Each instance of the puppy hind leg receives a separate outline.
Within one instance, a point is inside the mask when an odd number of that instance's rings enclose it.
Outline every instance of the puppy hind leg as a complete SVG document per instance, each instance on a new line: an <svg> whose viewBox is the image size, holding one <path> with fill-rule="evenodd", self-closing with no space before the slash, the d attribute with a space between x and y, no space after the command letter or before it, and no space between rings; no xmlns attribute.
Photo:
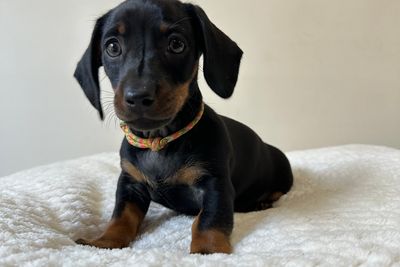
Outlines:
<svg viewBox="0 0 400 267"><path fill-rule="evenodd" d="M259 211L261 210L265 210L273 207L273 203L279 200L282 195L284 195L284 193L280 192L275 192L271 193L266 193L261 196L257 201L257 202L255 210Z"/></svg>

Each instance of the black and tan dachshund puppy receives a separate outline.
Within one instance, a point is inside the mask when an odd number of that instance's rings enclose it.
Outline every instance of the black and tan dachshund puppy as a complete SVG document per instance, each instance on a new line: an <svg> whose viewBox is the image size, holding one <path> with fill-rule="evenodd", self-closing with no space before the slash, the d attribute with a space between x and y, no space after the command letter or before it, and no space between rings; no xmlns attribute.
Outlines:
<svg viewBox="0 0 400 267"><path fill-rule="evenodd" d="M175 0L127 0L97 20L89 46L78 64L75 75L89 100L103 118L100 96L98 69L103 66L114 90L114 109L126 133L120 152L122 172L118 184L115 207L110 224L101 236L94 240L79 239L76 243L103 248L126 248L136 237L152 200L180 213L196 216L192 228L191 253L232 253L230 238L233 227L233 212L249 212L267 208L281 196L290 190L293 180L290 164L284 154L276 148L264 143L257 134L243 124L218 114L204 103L197 82L200 56L204 55L204 75L209 86L219 97L226 98L231 96L237 81L242 52L236 43L215 26L200 7Z"/></svg>

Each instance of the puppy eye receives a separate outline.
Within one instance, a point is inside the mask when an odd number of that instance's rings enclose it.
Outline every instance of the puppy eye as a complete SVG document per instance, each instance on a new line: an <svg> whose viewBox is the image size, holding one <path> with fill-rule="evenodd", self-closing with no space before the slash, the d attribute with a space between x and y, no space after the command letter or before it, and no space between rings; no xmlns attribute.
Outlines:
<svg viewBox="0 0 400 267"><path fill-rule="evenodd" d="M122 54L122 50L121 46L118 41L117 39L112 39L106 43L106 50L107 54L111 57L117 57L121 55Z"/></svg>
<svg viewBox="0 0 400 267"><path fill-rule="evenodd" d="M181 40L176 38L174 38L170 40L169 44L168 51L175 54L179 54L183 53L186 47L185 43Z"/></svg>

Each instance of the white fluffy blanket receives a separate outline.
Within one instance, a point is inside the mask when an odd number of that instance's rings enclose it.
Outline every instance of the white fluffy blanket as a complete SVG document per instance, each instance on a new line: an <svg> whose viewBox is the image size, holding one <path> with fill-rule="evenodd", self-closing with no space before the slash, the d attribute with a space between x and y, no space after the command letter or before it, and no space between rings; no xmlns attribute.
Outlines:
<svg viewBox="0 0 400 267"><path fill-rule="evenodd" d="M117 154L103 154L37 168L0 179L0 266L196 266L311 266L315 265L336 266L386 266L400 262L400 150L381 147L363 146L338 147L288 153L295 175L295 183L292 191L269 210L244 214L235 214L235 226L232 237L234 255L215 255L205 256L189 254L190 231L193 218L176 214L156 204L152 205L144 223L140 237L128 248L120 250L104 250L76 245L73 240L79 237L94 237L102 231L109 219L113 208L116 185L119 169Z"/></svg>

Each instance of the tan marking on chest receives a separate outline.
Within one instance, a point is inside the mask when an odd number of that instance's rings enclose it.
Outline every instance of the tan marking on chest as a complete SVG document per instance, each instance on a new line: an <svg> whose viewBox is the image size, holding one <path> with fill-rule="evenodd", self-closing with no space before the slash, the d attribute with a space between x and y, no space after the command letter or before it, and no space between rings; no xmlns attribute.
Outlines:
<svg viewBox="0 0 400 267"><path fill-rule="evenodd" d="M167 183L178 184L194 185L197 181L201 177L206 174L206 172L201 166L193 165L186 165L180 169L173 175L166 180Z"/></svg>
<svg viewBox="0 0 400 267"><path fill-rule="evenodd" d="M144 183L150 185L150 186L154 186L154 182L150 179L144 174L135 166L127 160L125 159L124 158L121 162L121 166L123 170L127 173L136 181L140 183Z"/></svg>
<svg viewBox="0 0 400 267"><path fill-rule="evenodd" d="M177 170L172 176L166 177L161 180L163 184L183 184L191 186L195 184L199 178L203 176L207 173L205 169L200 166L202 165L185 165ZM155 181L146 175L135 166L124 158L121 162L121 166L123 170L127 173L137 182L147 184L152 187L156 187L156 181Z"/></svg>

